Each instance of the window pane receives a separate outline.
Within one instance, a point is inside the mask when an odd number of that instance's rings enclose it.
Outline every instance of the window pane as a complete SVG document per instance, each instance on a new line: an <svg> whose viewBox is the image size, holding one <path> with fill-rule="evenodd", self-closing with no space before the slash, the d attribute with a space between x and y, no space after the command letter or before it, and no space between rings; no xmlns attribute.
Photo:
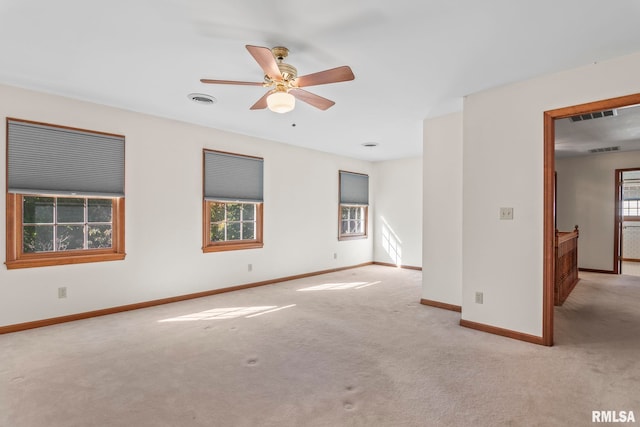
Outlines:
<svg viewBox="0 0 640 427"><path fill-rule="evenodd" d="M353 219L360 219L361 217L361 208L357 207L353 207L355 208L352 208L351 217Z"/></svg>
<svg viewBox="0 0 640 427"><path fill-rule="evenodd" d="M341 233L343 234L347 234L349 231L349 222L344 220L342 221L341 222Z"/></svg>
<svg viewBox="0 0 640 427"><path fill-rule="evenodd" d="M233 242L248 240L255 241L258 235L257 210L257 204L253 203L221 202L208 202L210 207L210 243Z"/></svg>
<svg viewBox="0 0 640 427"><path fill-rule="evenodd" d="M40 223L53 223L54 199L53 197L31 197L25 196L23 206L23 223L27 224Z"/></svg>
<svg viewBox="0 0 640 427"><path fill-rule="evenodd" d="M84 209L85 199L81 198L57 198L57 223L84 223Z"/></svg>
<svg viewBox="0 0 640 427"><path fill-rule="evenodd" d="M217 222L224 221L225 219L225 204L223 203L217 203L211 202L213 203L210 203L211 208L210 212L211 218L210 222Z"/></svg>
<svg viewBox="0 0 640 427"><path fill-rule="evenodd" d="M243 211L242 213L244 222L245 221L253 221L255 218L255 205L253 204L243 204Z"/></svg>
<svg viewBox="0 0 640 427"><path fill-rule="evenodd" d="M210 236L210 240L213 242L225 241L225 224L223 223L219 223L217 224L213 224L211 225Z"/></svg>
<svg viewBox="0 0 640 427"><path fill-rule="evenodd" d="M62 251L84 249L84 225L59 225L57 227L56 250Z"/></svg>
<svg viewBox="0 0 640 427"><path fill-rule="evenodd" d="M88 222L112 222L112 200L106 199L88 199Z"/></svg>
<svg viewBox="0 0 640 427"><path fill-rule="evenodd" d="M255 226L253 222L245 222L243 223L242 224L242 239L245 240L251 240L255 239L255 235L254 230L255 230Z"/></svg>
<svg viewBox="0 0 640 427"><path fill-rule="evenodd" d="M242 208L242 204L232 203L234 204L229 203L231 204L227 204L227 221L240 221L241 217L240 218Z"/></svg>
<svg viewBox="0 0 640 427"><path fill-rule="evenodd" d="M26 253L53 251L53 226L23 226L23 252Z"/></svg>
<svg viewBox="0 0 640 427"><path fill-rule="evenodd" d="M341 219L344 220L348 219L349 215L349 208L347 207L342 207L341 210Z"/></svg>
<svg viewBox="0 0 640 427"><path fill-rule="evenodd" d="M229 223L227 226L227 240L240 240L241 238L241 223L237 222L235 223Z"/></svg>
<svg viewBox="0 0 640 427"><path fill-rule="evenodd" d="M112 246L112 225L93 225L88 227L88 249L111 248Z"/></svg>

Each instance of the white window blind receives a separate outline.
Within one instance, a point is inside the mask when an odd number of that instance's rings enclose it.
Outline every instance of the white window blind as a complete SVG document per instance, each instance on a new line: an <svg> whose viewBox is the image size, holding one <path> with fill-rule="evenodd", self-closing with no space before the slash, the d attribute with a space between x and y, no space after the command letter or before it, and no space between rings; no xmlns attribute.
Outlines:
<svg viewBox="0 0 640 427"><path fill-rule="evenodd" d="M369 201L368 175L353 173L352 172L340 171L340 204L368 205Z"/></svg>
<svg viewBox="0 0 640 427"><path fill-rule="evenodd" d="M8 131L8 189L9 193L98 196L119 197L124 196L124 137L45 125L10 119L7 121Z"/></svg>
<svg viewBox="0 0 640 427"><path fill-rule="evenodd" d="M249 202L263 202L263 159L238 155L204 150L204 200L236 201Z"/></svg>

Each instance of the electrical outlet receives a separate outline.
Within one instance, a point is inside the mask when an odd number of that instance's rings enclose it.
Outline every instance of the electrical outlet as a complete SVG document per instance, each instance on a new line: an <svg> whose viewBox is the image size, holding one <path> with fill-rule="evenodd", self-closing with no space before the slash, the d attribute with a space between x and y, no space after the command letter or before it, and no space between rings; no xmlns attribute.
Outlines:
<svg viewBox="0 0 640 427"><path fill-rule="evenodd" d="M483 304L483 293L481 292L476 292L475 295L475 302L478 304Z"/></svg>
<svg viewBox="0 0 640 427"><path fill-rule="evenodd" d="M500 219L503 220L513 220L513 208L509 207L503 207L501 208L500 209Z"/></svg>
<svg viewBox="0 0 640 427"><path fill-rule="evenodd" d="M67 298L67 288L65 287L59 287L58 290L58 298L61 299Z"/></svg>
<svg viewBox="0 0 640 427"><path fill-rule="evenodd" d="M248 272L251 272L252 270L252 264L248 264Z"/></svg>

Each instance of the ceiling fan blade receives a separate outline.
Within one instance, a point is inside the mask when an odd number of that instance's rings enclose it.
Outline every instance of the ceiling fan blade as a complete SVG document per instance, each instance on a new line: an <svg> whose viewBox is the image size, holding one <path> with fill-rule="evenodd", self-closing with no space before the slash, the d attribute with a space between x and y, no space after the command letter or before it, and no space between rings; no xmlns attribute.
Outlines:
<svg viewBox="0 0 640 427"><path fill-rule="evenodd" d="M278 81L282 81L282 76L279 68L271 49L265 47L246 45L246 47L249 52L264 71L265 75L269 76L273 80Z"/></svg>
<svg viewBox="0 0 640 427"><path fill-rule="evenodd" d="M269 91L263 95L255 104L250 107L250 110L254 110L263 109L267 108L267 97L274 91Z"/></svg>
<svg viewBox="0 0 640 427"><path fill-rule="evenodd" d="M263 83L253 82L234 81L228 80L222 80L204 79L199 80L203 83L210 84L219 84L238 85L259 86L263 86Z"/></svg>
<svg viewBox="0 0 640 427"><path fill-rule="evenodd" d="M299 88L293 88L288 91L294 96L294 97L313 106L322 110L326 110L331 107L335 104L335 102Z"/></svg>
<svg viewBox="0 0 640 427"><path fill-rule="evenodd" d="M295 84L299 87L305 87L340 82L353 80L355 77L350 67L347 65L303 76L296 78Z"/></svg>

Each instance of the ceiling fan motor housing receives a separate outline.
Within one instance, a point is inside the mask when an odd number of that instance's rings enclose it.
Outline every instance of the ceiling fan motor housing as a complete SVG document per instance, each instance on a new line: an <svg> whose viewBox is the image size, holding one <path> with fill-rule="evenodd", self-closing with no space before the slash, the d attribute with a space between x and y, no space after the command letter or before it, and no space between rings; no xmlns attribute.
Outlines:
<svg viewBox="0 0 640 427"><path fill-rule="evenodd" d="M277 64L281 74L284 81L291 81L297 79L297 69L293 66L289 64L284 63L283 60L288 56L289 50L288 48L281 46L277 46L271 49L272 52L277 61Z"/></svg>
<svg viewBox="0 0 640 427"><path fill-rule="evenodd" d="M297 77L297 69L293 66L292 65L281 62L277 64L282 76L283 80L287 81L291 81L296 79Z"/></svg>

